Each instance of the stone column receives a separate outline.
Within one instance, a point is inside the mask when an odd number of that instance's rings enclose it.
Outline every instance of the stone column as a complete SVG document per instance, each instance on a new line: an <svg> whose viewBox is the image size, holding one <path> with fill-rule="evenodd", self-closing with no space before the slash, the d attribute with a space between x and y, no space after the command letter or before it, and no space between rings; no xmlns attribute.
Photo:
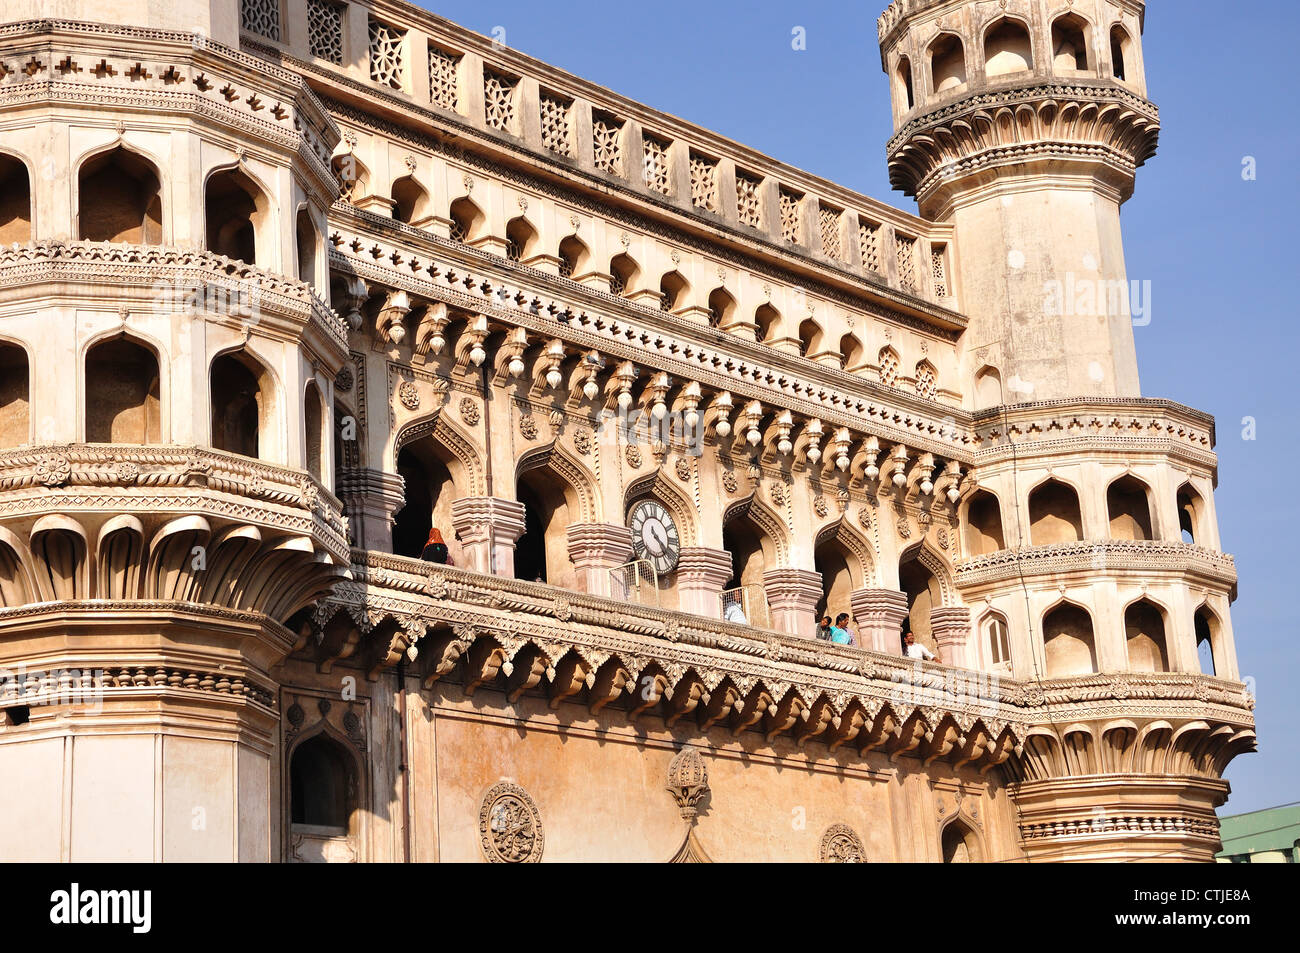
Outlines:
<svg viewBox="0 0 1300 953"><path fill-rule="evenodd" d="M908 612L907 597L903 591L887 589L861 589L850 593L850 602L857 626L857 633L862 646L873 651L898 656L902 654L901 643L901 625Z"/></svg>
<svg viewBox="0 0 1300 953"><path fill-rule="evenodd" d="M567 529L568 554L574 566L579 588L583 591L594 595L611 597L609 570L631 561L633 551L630 530L625 526L614 524L594 524L572 524Z"/></svg>
<svg viewBox="0 0 1300 953"><path fill-rule="evenodd" d="M399 475L369 468L352 467L339 471L337 494L347 513L353 546L364 549L390 553L392 547L392 528L394 514L405 504L404 481Z"/></svg>
<svg viewBox="0 0 1300 953"><path fill-rule="evenodd" d="M770 611L770 619L772 628L805 638L815 638L816 621L815 611L823 595L821 577L819 572L790 568L765 571L763 579Z"/></svg>
<svg viewBox="0 0 1300 953"><path fill-rule="evenodd" d="M931 631L938 645L938 653L946 664L968 668L974 668L973 652L970 651L971 617L970 609L966 607L939 607L931 610Z"/></svg>
<svg viewBox="0 0 1300 953"><path fill-rule="evenodd" d="M452 525L462 545L462 552L468 568L475 571L509 577L514 576L514 544L525 530L524 505L517 501L491 497L462 498L452 503Z"/></svg>
<svg viewBox="0 0 1300 953"><path fill-rule="evenodd" d="M726 583L732 576L732 557L727 551L703 547L685 547L681 550L677 571L677 589L680 610L718 619L721 615L721 604L720 595Z"/></svg>

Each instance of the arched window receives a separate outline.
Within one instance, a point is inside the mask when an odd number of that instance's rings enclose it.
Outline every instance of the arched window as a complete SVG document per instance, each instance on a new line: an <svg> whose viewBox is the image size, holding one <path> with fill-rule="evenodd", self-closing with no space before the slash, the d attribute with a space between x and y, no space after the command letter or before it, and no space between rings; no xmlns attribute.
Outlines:
<svg viewBox="0 0 1300 953"><path fill-rule="evenodd" d="M1011 666L1011 653L1009 631L1006 619L999 614L993 613L986 618L982 626L984 648L989 669L995 671L1009 671Z"/></svg>
<svg viewBox="0 0 1300 953"><path fill-rule="evenodd" d="M292 824L324 829L319 832L342 835L349 833L353 811L357 808L357 784L351 759L341 745L324 735L318 735L300 744L294 751L290 764L290 819Z"/></svg>
<svg viewBox="0 0 1300 953"><path fill-rule="evenodd" d="M525 531L515 543L515 577L523 580L542 582L571 589L576 588L576 576L568 552L567 527L576 520L577 503L550 471L540 469L522 472L517 479L517 497L525 508Z"/></svg>
<svg viewBox="0 0 1300 953"><path fill-rule="evenodd" d="M810 357L819 353L823 350L823 343L824 337L822 329L816 321L807 318L800 325L799 330L800 352L806 357Z"/></svg>
<svg viewBox="0 0 1300 953"><path fill-rule="evenodd" d="M243 351L236 351L218 356L213 362L210 375L211 413L211 439L213 448L254 458L271 459L273 455L275 424L274 407L274 388L269 374L261 364Z"/></svg>
<svg viewBox="0 0 1300 953"><path fill-rule="evenodd" d="M765 531L747 514L728 521L723 527L723 547L731 556L732 576L724 585L724 590L743 589L746 596L744 605L749 623L760 628L770 628L771 619L765 597L764 572L775 564L775 545Z"/></svg>
<svg viewBox="0 0 1300 953"><path fill-rule="evenodd" d="M1152 530L1147 488L1145 484L1131 476L1124 476L1111 483L1107 491L1107 502L1111 538L1125 540L1152 540Z"/></svg>
<svg viewBox="0 0 1300 953"><path fill-rule="evenodd" d="M404 482L404 502L402 508L395 513L392 532L392 550L394 554L416 558L420 557L434 527L440 530L453 563L457 562L458 549L451 522L451 507L457 496L455 479L452 470L452 458L430 438L426 438L403 447L398 454L397 469Z"/></svg>
<svg viewBox="0 0 1300 953"><path fill-rule="evenodd" d="M325 439L323 402L319 390L314 382L308 382L304 395L304 413L305 435L304 453L306 468L312 477L321 482L326 464L324 457Z"/></svg>
<svg viewBox="0 0 1300 953"><path fill-rule="evenodd" d="M569 236L561 241L558 252L559 262L559 272L562 277L571 278L585 274L589 269L590 253L585 244L574 236Z"/></svg>
<svg viewBox="0 0 1300 953"><path fill-rule="evenodd" d="M977 836L966 824L959 820L954 820L943 828L941 846L944 863L978 863L983 861Z"/></svg>
<svg viewBox="0 0 1300 953"><path fill-rule="evenodd" d="M296 232L299 281L314 285L316 280L316 270L319 241L315 225L308 210L304 208L298 211L296 222Z"/></svg>
<svg viewBox="0 0 1300 953"><path fill-rule="evenodd" d="M985 34L985 74L989 78L1031 70L1033 65L1029 30L1019 21L1004 17Z"/></svg>
<svg viewBox="0 0 1300 953"><path fill-rule="evenodd" d="M517 262L528 260L534 256L538 234L525 218L520 216L510 220L507 224L506 235L507 239L506 250L507 259Z"/></svg>
<svg viewBox="0 0 1300 953"><path fill-rule="evenodd" d="M1184 484L1177 492L1176 502L1179 515L1179 523L1181 538L1184 543L1195 545L1200 524L1200 515L1203 505L1201 498L1197 492L1188 484Z"/></svg>
<svg viewBox="0 0 1300 953"><path fill-rule="evenodd" d="M30 379L28 358L24 349L13 344L0 344L0 448L9 448L28 443L30 436Z"/></svg>
<svg viewBox="0 0 1300 953"><path fill-rule="evenodd" d="M1141 600L1128 607L1124 615L1129 670L1137 672L1164 672L1169 671L1164 619L1160 609L1148 600Z"/></svg>
<svg viewBox="0 0 1300 953"><path fill-rule="evenodd" d="M1129 67L1128 59L1131 46L1131 40L1126 30L1118 24L1111 29L1110 38L1112 69L1114 78L1121 81L1128 81Z"/></svg>
<svg viewBox="0 0 1300 953"><path fill-rule="evenodd" d="M765 304L758 307L755 313L756 335L759 342L770 342L777 334L780 327L780 314L771 304Z"/></svg>
<svg viewBox="0 0 1300 953"><path fill-rule="evenodd" d="M397 179L393 184L391 194L393 205L392 213L395 220L408 224L419 225L427 221L430 215L430 201L427 191L417 183L413 176L408 175Z"/></svg>
<svg viewBox="0 0 1300 953"><path fill-rule="evenodd" d="M880 349L878 356L878 362L880 382L886 386L897 386L899 365L899 357L896 351L890 347Z"/></svg>
<svg viewBox="0 0 1300 953"><path fill-rule="evenodd" d="M331 167L340 188L340 197L343 201L355 204L359 200L368 194L369 182L368 170L354 154L348 153L334 157L331 163Z"/></svg>
<svg viewBox="0 0 1300 953"><path fill-rule="evenodd" d="M840 339L839 348L842 360L842 365L845 370L852 371L861 369L865 363L865 352L863 346L856 336L850 333L845 335Z"/></svg>
<svg viewBox="0 0 1300 953"><path fill-rule="evenodd" d="M1049 678L1065 677L1095 673L1098 669L1092 621L1087 611L1081 607L1068 603L1062 603L1043 618L1043 629L1047 674Z"/></svg>
<svg viewBox="0 0 1300 953"><path fill-rule="evenodd" d="M933 400L937 395L937 369L928 361L923 360L916 365L915 372L915 384L916 394L923 398Z"/></svg>
<svg viewBox="0 0 1300 953"><path fill-rule="evenodd" d="M450 207L449 213L450 223L450 237L452 241L462 243L470 243L476 240L485 220L483 212L470 199L462 197L454 201Z"/></svg>
<svg viewBox="0 0 1300 953"><path fill-rule="evenodd" d="M931 70L932 89L936 94L967 84L967 75L964 46L960 38L956 34L946 33L936 38L931 44L928 51Z"/></svg>
<svg viewBox="0 0 1300 953"><path fill-rule="evenodd" d="M1074 71L1085 71L1089 69L1088 54L1088 43L1089 27L1086 21L1076 14L1071 13L1059 17L1052 25L1052 37L1053 69L1058 73L1068 73Z"/></svg>
<svg viewBox="0 0 1300 953"><path fill-rule="evenodd" d="M735 300L725 289L717 288L710 293L709 299L710 327L717 327L729 325L734 315L736 304Z"/></svg>
<svg viewBox="0 0 1300 953"><path fill-rule="evenodd" d="M821 575L822 596L816 611L817 618L827 613L833 618L843 612L852 612L851 595L857 589L865 585L864 575L866 568L862 566L860 559L837 535L831 535L817 542L814 552L815 569Z"/></svg>
<svg viewBox="0 0 1300 953"><path fill-rule="evenodd" d="M899 566L900 587L907 596L908 614L903 627L909 626L917 641L937 653L938 646L933 634L931 623L931 612L942 605L942 593L939 581L934 574L922 561L920 547L915 547L911 553L904 555Z"/></svg>
<svg viewBox="0 0 1300 953"><path fill-rule="evenodd" d="M992 553L1006 548L998 498L989 492L981 490L973 494L967 506L967 549L970 555L982 555Z"/></svg>
<svg viewBox="0 0 1300 953"><path fill-rule="evenodd" d="M1207 675L1216 675L1218 666L1216 661L1217 649L1220 636L1220 626L1217 618L1205 605L1195 612L1194 621L1194 628L1196 639L1198 660L1200 672Z"/></svg>
<svg viewBox="0 0 1300 953"><path fill-rule="evenodd" d="M160 388L159 362L154 351L123 337L98 343L88 351L85 360L85 422L87 443L147 444L160 442L161 437Z"/></svg>
<svg viewBox="0 0 1300 953"><path fill-rule="evenodd" d="M1078 541L1083 539L1082 522L1078 495L1072 487L1055 480L1048 480L1033 490L1029 497L1029 508L1031 544L1036 546L1057 543Z"/></svg>
<svg viewBox="0 0 1300 953"><path fill-rule="evenodd" d="M907 57L901 57L895 71L896 82L895 89L900 112L910 111L915 105L911 63Z"/></svg>
<svg viewBox="0 0 1300 953"><path fill-rule="evenodd" d="M1002 403L1002 386L1000 374L996 369L990 366L984 366L975 375L975 394L976 406L981 409L998 406Z"/></svg>
<svg viewBox="0 0 1300 953"><path fill-rule="evenodd" d="M217 172L209 177L205 189L205 201L207 248L214 253L255 265L270 264L273 241L268 233L270 221L268 198L246 173L237 168ZM259 249L265 260L259 260Z"/></svg>
<svg viewBox="0 0 1300 953"><path fill-rule="evenodd" d="M679 272L674 271L668 273L663 276L660 283L661 309L666 312L671 312L681 307L690 286Z"/></svg>
<svg viewBox="0 0 1300 953"><path fill-rule="evenodd" d="M26 243L32 239L32 214L30 181L26 165L15 158L0 154L0 244Z"/></svg>
<svg viewBox="0 0 1300 953"><path fill-rule="evenodd" d="M162 211L160 178L155 166L136 154L120 146L89 159L81 167L78 179L78 220L79 236L82 240L154 244L162 242Z"/></svg>
<svg viewBox="0 0 1300 953"><path fill-rule="evenodd" d="M610 293L619 296L624 296L638 289L639 268L634 260L628 254L620 254L611 259L610 267Z"/></svg>

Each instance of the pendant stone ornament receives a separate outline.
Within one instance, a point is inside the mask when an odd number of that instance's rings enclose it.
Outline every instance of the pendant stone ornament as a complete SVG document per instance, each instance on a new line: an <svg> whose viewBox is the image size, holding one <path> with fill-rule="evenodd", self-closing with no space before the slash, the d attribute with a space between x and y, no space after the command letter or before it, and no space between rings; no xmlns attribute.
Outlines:
<svg viewBox="0 0 1300 953"><path fill-rule="evenodd" d="M479 826L483 853L487 860L494 863L535 863L540 861L544 847L544 835L539 812L530 795L521 786L503 780L490 788L484 797L480 812Z"/></svg>

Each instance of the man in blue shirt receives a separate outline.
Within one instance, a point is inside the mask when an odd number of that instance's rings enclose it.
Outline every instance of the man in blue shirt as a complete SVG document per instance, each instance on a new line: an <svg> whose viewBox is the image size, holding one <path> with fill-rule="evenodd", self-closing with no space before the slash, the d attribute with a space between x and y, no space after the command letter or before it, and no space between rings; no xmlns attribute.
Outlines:
<svg viewBox="0 0 1300 953"><path fill-rule="evenodd" d="M847 628L849 619L848 613L841 613L836 617L835 624L831 629L831 641L837 644L846 645L854 645L855 641Z"/></svg>

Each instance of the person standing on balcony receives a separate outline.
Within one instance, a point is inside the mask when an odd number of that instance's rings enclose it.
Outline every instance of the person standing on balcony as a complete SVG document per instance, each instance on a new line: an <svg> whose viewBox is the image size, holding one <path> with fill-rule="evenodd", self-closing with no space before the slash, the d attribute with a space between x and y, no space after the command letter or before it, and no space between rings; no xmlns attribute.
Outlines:
<svg viewBox="0 0 1300 953"><path fill-rule="evenodd" d="M834 626L831 627L831 641L837 644L846 645L855 645L856 641L848 629L849 617L848 613L841 613L836 617Z"/></svg>
<svg viewBox="0 0 1300 953"><path fill-rule="evenodd" d="M820 618L816 631L816 635L817 639L825 641L831 641L832 621L830 615L825 615Z"/></svg>
<svg viewBox="0 0 1300 953"><path fill-rule="evenodd" d="M422 560L440 564L450 564L449 551L438 528L432 528L427 542L421 553Z"/></svg>
<svg viewBox="0 0 1300 953"><path fill-rule="evenodd" d="M925 646L915 641L914 635L909 629L904 636L904 653L906 657L919 660L943 662L942 657L933 653Z"/></svg>

